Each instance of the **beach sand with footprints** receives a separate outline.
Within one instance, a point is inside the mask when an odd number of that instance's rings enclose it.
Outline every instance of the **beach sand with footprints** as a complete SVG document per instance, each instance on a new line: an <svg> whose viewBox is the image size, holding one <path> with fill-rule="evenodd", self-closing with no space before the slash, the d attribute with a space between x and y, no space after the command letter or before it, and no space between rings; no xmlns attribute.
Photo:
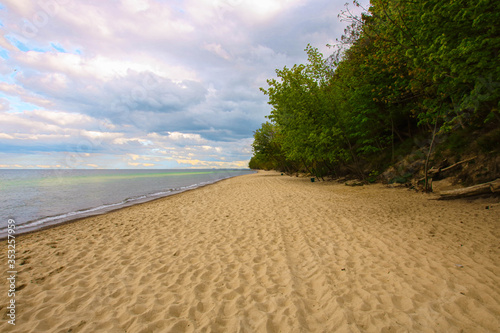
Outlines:
<svg viewBox="0 0 500 333"><path fill-rule="evenodd" d="M350 187L334 182L311 182L307 178L283 176L275 172L260 172L256 174L237 177L191 191L16 238L16 326L8 324L8 285L5 272L0 285L0 332L377 332L500 332L500 206L494 199L438 201L431 195L380 185ZM7 272L7 242L2 240L0 259Z"/></svg>

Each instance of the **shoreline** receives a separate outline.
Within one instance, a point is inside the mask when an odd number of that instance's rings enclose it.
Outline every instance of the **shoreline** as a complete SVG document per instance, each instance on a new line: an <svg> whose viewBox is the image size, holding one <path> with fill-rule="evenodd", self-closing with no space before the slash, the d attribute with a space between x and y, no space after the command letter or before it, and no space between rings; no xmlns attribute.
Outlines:
<svg viewBox="0 0 500 333"><path fill-rule="evenodd" d="M116 211L130 207L147 203L166 198L186 192L198 189L203 187L212 185L224 180L241 176L241 175L230 177L216 180L213 182L196 186L192 188L187 188L176 192L154 197L148 197L129 202L122 205L117 204L117 208L109 208L116 204L110 204L108 206L96 211L91 211L87 213L76 214L81 216L65 219L64 217L57 220L46 223L41 223L42 227L35 226L31 227L25 227L27 231L17 232L15 234L19 236L34 233L75 222L85 219L107 214ZM27 225L49 218L54 218L63 215L73 213L78 213L79 211L75 212L70 212L57 215L44 217L37 220L29 221L22 224ZM7 233L0 235L0 242L7 240L8 236ZM96 208L89 208L81 210L84 211L92 210Z"/></svg>
<svg viewBox="0 0 500 333"><path fill-rule="evenodd" d="M427 195L376 185L353 187L327 182L310 183L308 179L284 176L274 172L261 172L232 178L203 187L91 217L86 222L76 221L16 238L16 305L16 329L25 332L121 332L178 331L247 332L420 331L466 331L489 332L500 331L500 247L500 205L485 210L483 202L455 202L430 200ZM8 299L0 298L0 330L10 331L6 315ZM1 261L7 263L7 250L5 245L0 255ZM8 287L6 281L0 285L0 293L7 295Z"/></svg>

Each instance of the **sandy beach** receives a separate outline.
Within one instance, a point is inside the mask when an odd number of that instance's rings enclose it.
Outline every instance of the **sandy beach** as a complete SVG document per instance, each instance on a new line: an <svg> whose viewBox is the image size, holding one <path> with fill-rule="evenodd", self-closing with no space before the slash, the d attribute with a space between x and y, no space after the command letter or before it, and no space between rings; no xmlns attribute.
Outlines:
<svg viewBox="0 0 500 333"><path fill-rule="evenodd" d="M2 240L0 257L4 273L0 287L0 332L358 332L500 332L500 205L496 199L437 201L434 196L381 185L350 187L334 182L311 182L306 178L282 176L274 171L237 177L191 191L16 238L16 289L15 327L8 323L7 242Z"/></svg>

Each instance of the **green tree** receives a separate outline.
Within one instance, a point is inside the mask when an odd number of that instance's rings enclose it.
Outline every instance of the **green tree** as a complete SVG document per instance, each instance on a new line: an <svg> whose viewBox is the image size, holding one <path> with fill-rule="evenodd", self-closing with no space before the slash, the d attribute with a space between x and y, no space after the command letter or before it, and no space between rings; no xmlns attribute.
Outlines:
<svg viewBox="0 0 500 333"><path fill-rule="evenodd" d="M252 145L254 155L250 162L250 168L255 169L263 169L267 170L274 169L287 172L293 172L293 166L287 162L281 148L281 144L279 141L279 136L277 126L269 122L261 124L261 128L254 132L254 141Z"/></svg>
<svg viewBox="0 0 500 333"><path fill-rule="evenodd" d="M270 122L256 134L255 163L270 163L277 168L293 167L321 176L326 173L334 174L340 169L347 169L361 177L371 171L374 161L392 151L392 161L395 161L395 146L408 140L416 132L424 133L435 142L436 137L457 127L468 128L496 127L500 121L500 63L499 59L500 41L500 2L491 0L480 0L473 2L462 0L427 0L423 1L403 0L372 0L369 9L358 18L348 10L341 14L341 18L350 22L336 52L326 60L314 47L307 46L308 62L276 71L277 78L268 80L268 89L260 88L268 97L272 110L269 116ZM263 148L273 146L263 142L272 142L276 149L269 151ZM262 137L265 132L273 138L267 141Z"/></svg>
<svg viewBox="0 0 500 333"><path fill-rule="evenodd" d="M283 151L287 160L300 162L306 170L320 177L331 169L331 163L338 160L343 153L339 129L337 125L338 118L335 113L333 97L330 91L331 70L326 59L314 48L309 45L306 49L308 56L308 64L295 65L290 69L285 67L281 70L275 70L278 78L268 80L269 89L260 88L269 98L269 104L273 106L269 119L277 125L280 134Z"/></svg>

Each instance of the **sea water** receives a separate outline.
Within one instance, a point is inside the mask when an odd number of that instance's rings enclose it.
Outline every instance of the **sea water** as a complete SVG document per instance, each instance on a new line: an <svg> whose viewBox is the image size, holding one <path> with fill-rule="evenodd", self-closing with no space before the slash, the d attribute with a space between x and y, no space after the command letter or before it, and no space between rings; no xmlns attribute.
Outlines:
<svg viewBox="0 0 500 333"><path fill-rule="evenodd" d="M200 170L187 169L170 170L36 170L0 170L0 238L6 237L7 225L9 218L15 221L17 234L42 228L48 226L87 216L99 214L115 209L178 193L216 182L220 180L240 175L252 173L251 170L220 169Z"/></svg>

